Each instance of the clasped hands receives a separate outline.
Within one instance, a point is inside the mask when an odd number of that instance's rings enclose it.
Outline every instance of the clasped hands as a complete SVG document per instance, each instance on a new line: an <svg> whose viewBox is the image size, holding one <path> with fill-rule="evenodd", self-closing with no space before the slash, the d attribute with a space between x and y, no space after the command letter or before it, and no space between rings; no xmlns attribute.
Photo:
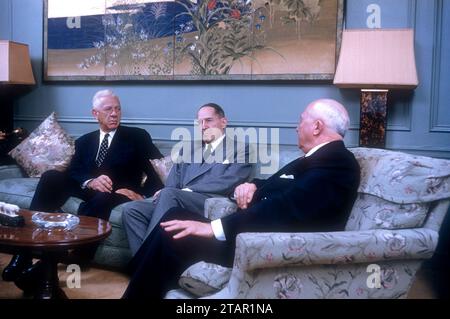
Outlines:
<svg viewBox="0 0 450 319"><path fill-rule="evenodd" d="M111 193L113 188L113 183L111 179L106 175L101 175L96 178L92 179L86 186L91 189L96 191L103 192ZM123 188L116 190L115 193L123 195L127 197L131 200L142 200L143 196L129 189Z"/></svg>
<svg viewBox="0 0 450 319"><path fill-rule="evenodd" d="M194 236L208 238L213 238L214 234L211 223L207 223L189 220L172 220L160 223L161 227L167 232L175 232L174 239L178 239L183 238L189 236ZM246 209L251 202L255 193L257 188L255 184L251 183L245 183L236 187L234 194L238 207L242 209Z"/></svg>

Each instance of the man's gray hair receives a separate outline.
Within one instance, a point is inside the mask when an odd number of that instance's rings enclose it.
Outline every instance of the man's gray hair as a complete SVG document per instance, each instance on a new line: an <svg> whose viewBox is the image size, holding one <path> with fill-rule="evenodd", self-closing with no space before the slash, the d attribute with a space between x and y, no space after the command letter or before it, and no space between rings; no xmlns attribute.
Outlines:
<svg viewBox="0 0 450 319"><path fill-rule="evenodd" d="M349 116L344 106L338 102L334 100L330 99L324 99L317 101L311 111L314 116L320 119L324 122L326 126L336 132L343 137L344 137L349 126Z"/></svg>
<svg viewBox="0 0 450 319"><path fill-rule="evenodd" d="M92 100L92 105L93 109L98 109L101 103L101 99L105 97L114 97L118 99L119 101L119 99L112 90L107 89L103 90L97 91Z"/></svg>

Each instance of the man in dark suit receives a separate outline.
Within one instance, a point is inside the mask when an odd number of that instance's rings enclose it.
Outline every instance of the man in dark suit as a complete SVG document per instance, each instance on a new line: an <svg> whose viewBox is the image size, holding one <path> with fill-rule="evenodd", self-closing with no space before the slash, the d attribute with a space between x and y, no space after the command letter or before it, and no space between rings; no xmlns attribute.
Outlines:
<svg viewBox="0 0 450 319"><path fill-rule="evenodd" d="M206 199L210 197L225 197L233 191L236 186L250 179L253 167L246 159L250 157L248 145L240 141L230 141L231 137L224 135L227 124L227 119L223 110L220 106L214 103L209 103L200 107L197 113L197 121L202 134L202 142L185 144L192 150L182 148L180 156L181 161L174 164L167 178L164 188L157 192L153 200L133 201L124 205L122 215L124 227L126 231L131 251L134 256L145 239L158 224L162 217L170 208L181 207L187 210L201 213ZM202 155L207 158L201 161Z"/></svg>
<svg viewBox="0 0 450 319"><path fill-rule="evenodd" d="M143 199L143 196L151 196L156 190L161 188L162 183L149 163L149 159L159 158L163 156L152 142L150 135L143 129L121 126L121 105L118 97L111 90L103 90L96 93L93 98L92 114L97 119L100 129L80 137L75 144L75 153L67 170L63 172L52 170L45 172L40 179L30 206L31 210L51 212L58 210L70 196L79 197L85 201L80 205L78 211L79 215L93 216L108 220L112 209L119 204L132 200ZM26 255L16 255L2 273L5 281L14 281L22 270L31 265L31 257ZM144 186L140 186L144 172L148 177Z"/></svg>
<svg viewBox="0 0 450 319"><path fill-rule="evenodd" d="M352 153L345 148L343 138L349 123L348 113L338 101L323 99L310 103L302 114L297 128L298 144L306 156L290 163L266 181L256 180L252 183L245 183L238 186L234 193L239 209L236 213L211 222L195 213L179 209L172 209L164 217L160 227L155 229L146 240L131 262L132 278L123 298L162 298L167 290L175 287L181 273L192 264L201 260L231 267L233 261L236 235L242 232L288 232L311 231L333 231L342 230L355 200L360 177L359 166Z"/></svg>

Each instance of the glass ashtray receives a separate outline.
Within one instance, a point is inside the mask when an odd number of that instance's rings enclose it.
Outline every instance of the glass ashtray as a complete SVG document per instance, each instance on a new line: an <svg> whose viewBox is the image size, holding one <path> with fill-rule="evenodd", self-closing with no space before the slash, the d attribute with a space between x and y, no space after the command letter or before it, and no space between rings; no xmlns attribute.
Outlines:
<svg viewBox="0 0 450 319"><path fill-rule="evenodd" d="M45 228L62 228L67 230L71 230L79 224L80 218L74 215L62 213L58 214L54 214L39 212L32 214L32 222L35 223L38 227Z"/></svg>

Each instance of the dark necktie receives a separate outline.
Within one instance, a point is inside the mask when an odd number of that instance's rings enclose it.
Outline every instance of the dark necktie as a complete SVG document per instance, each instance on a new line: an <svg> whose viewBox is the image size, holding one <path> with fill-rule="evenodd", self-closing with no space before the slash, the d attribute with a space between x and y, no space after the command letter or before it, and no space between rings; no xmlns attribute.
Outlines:
<svg viewBox="0 0 450 319"><path fill-rule="evenodd" d="M211 154L212 152L212 147L211 143L207 143L209 144L206 144L205 150L203 154L203 161L204 163Z"/></svg>
<svg viewBox="0 0 450 319"><path fill-rule="evenodd" d="M97 167L100 167L102 163L106 156L108 149L108 141L109 135L107 132L104 137L101 144L96 161L95 160Z"/></svg>

